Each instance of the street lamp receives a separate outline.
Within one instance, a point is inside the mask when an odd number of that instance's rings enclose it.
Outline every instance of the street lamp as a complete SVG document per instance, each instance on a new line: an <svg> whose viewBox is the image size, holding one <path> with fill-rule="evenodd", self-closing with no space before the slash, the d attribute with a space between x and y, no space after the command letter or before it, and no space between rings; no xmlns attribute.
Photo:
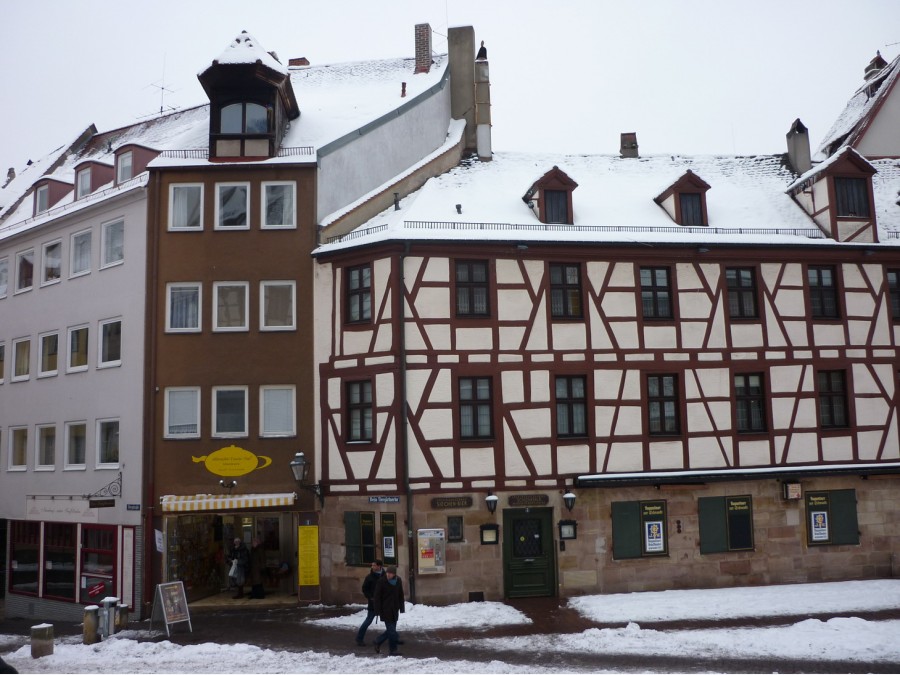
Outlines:
<svg viewBox="0 0 900 675"><path fill-rule="evenodd" d="M492 493L488 493L490 494L486 498L486 504L488 509L491 514L495 513L497 505L499 498Z"/></svg>
<svg viewBox="0 0 900 675"><path fill-rule="evenodd" d="M318 497L320 503L320 507L324 507L324 497L321 482L311 485L307 483L310 465L303 452L297 452L290 463L290 467L296 482L299 488L312 492Z"/></svg>
<svg viewBox="0 0 900 675"><path fill-rule="evenodd" d="M563 495L563 501L569 512L573 510L575 503L576 499L576 495L572 492L568 492Z"/></svg>

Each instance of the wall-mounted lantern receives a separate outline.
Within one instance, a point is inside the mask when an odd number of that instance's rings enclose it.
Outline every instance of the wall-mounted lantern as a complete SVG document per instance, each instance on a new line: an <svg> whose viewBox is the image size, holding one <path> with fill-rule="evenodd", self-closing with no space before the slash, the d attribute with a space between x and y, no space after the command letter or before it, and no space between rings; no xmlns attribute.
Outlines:
<svg viewBox="0 0 900 675"><path fill-rule="evenodd" d="M489 493L489 494L486 498L486 505L490 513L493 514L495 513L499 499L496 495L493 495L493 493Z"/></svg>
<svg viewBox="0 0 900 675"><path fill-rule="evenodd" d="M290 463L290 467L298 487L301 489L312 492L319 498L320 507L324 507L324 497L321 482L311 485L307 483L308 475L311 464L307 461L303 452L298 452Z"/></svg>
<svg viewBox="0 0 900 675"><path fill-rule="evenodd" d="M576 499L576 495L572 492L568 492L563 495L563 500L565 505L569 512L573 510L575 503Z"/></svg>

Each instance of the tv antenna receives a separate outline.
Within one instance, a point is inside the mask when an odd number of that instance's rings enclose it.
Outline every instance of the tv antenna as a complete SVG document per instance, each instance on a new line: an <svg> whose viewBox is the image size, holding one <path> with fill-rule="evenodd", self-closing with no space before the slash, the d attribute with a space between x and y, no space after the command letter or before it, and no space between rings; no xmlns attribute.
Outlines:
<svg viewBox="0 0 900 675"><path fill-rule="evenodd" d="M166 105L165 100L166 93L175 93L175 90L168 88L165 84L165 55L164 57L162 78L150 84L144 88L153 87L159 90L160 96L160 103L158 113L152 113L141 117L149 117L157 114L162 115L166 112L171 112L177 110L177 107Z"/></svg>

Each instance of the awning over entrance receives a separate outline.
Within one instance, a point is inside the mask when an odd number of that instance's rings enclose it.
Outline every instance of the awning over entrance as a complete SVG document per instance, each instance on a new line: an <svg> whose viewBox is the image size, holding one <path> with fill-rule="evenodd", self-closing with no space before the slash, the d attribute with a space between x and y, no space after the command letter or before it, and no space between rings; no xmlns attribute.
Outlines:
<svg viewBox="0 0 900 675"><path fill-rule="evenodd" d="M286 506L292 506L296 501L296 493L270 493L268 494L252 494L228 496L204 494L190 495L164 495L160 497L161 510L165 513L178 512L209 511L218 511Z"/></svg>

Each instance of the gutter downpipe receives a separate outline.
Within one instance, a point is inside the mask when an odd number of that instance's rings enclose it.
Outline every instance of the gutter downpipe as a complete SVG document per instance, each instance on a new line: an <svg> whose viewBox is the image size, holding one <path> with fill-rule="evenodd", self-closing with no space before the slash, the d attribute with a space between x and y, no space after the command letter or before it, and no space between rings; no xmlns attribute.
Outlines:
<svg viewBox="0 0 900 675"><path fill-rule="evenodd" d="M416 597L415 566L413 516L414 512L409 473L408 436L407 371L406 365L405 324L405 261L410 249L410 242L406 241L400 257L400 275L398 297L399 334L398 339L400 363L400 380L401 422L400 426L401 448L404 465L404 483L407 511L406 517L407 531L409 578L408 598L411 603L415 603Z"/></svg>

